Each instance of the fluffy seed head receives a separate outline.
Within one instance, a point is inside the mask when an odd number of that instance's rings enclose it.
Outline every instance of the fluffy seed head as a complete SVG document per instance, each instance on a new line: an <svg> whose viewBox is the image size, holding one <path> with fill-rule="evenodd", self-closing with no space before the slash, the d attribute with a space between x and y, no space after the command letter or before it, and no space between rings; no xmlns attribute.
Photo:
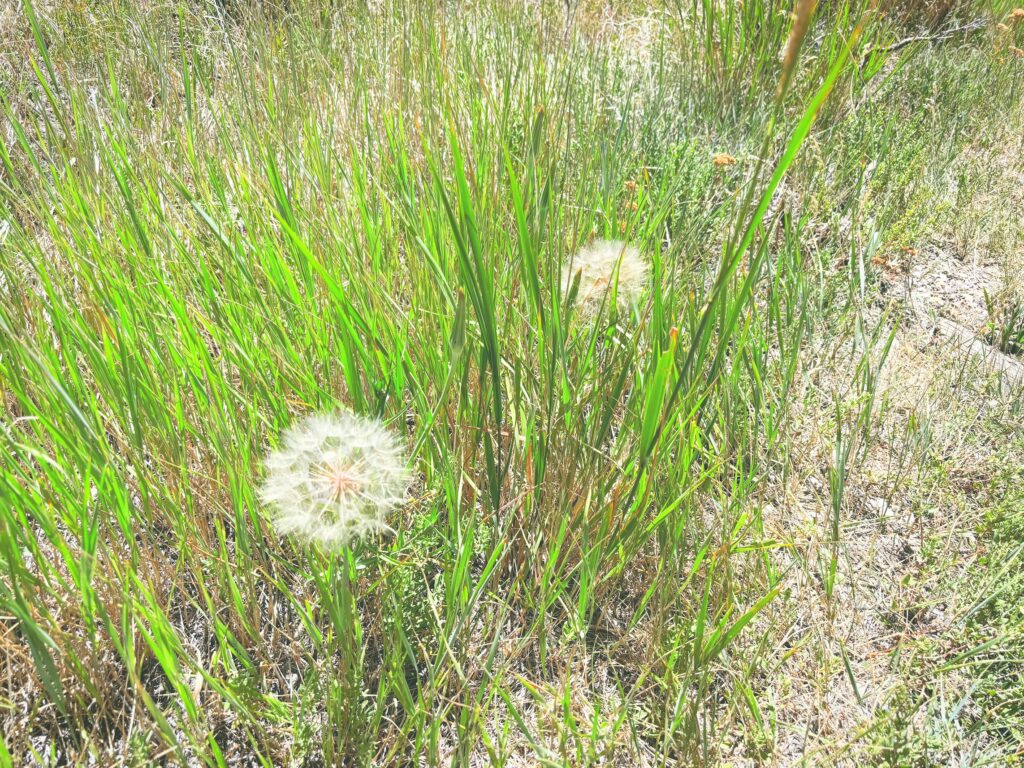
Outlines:
<svg viewBox="0 0 1024 768"><path fill-rule="evenodd" d="M399 440L378 421L349 413L309 416L284 432L280 447L265 460L266 477L260 491L260 499L268 507L272 523L278 532L330 548L341 547L362 536L386 529L385 514L404 501L409 479Z"/></svg>
<svg viewBox="0 0 1024 768"><path fill-rule="evenodd" d="M579 251L565 266L562 277L563 289L569 291L577 271L581 273L577 302L584 311L596 311L601 305L606 293L615 285L617 305L621 308L627 307L639 299L647 282L648 266L636 248L621 241L597 240Z"/></svg>

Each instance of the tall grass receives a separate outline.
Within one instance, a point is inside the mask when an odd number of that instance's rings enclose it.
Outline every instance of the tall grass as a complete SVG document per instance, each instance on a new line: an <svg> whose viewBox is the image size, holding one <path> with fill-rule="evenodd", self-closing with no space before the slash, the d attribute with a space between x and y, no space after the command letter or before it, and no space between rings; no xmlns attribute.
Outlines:
<svg viewBox="0 0 1024 768"><path fill-rule="evenodd" d="M433 4L286 8L144 5L59 6L47 16L24 3L30 72L10 83L2 102L0 369L5 412L0 463L0 601L8 634L5 752L46 765L99 760L230 765L242 754L253 764L467 764L473 754L502 765L527 748L541 764L584 764L611 758L707 764L721 747L714 726L723 709L754 704L746 683L759 661L730 654L738 637L780 592L759 518L758 487L784 447L790 392L824 295L807 252L807 214L781 201L804 144L855 125L886 59L864 55L885 32L869 9L798 4L795 21L774 4L703 5L674 17L649 59L623 59L538 11L486 2L463 14ZM391 535L333 556L276 539L255 496L266 450L298 415L339 406L381 418L406 437L418 479ZM596 236L637 243L652 269L645 300L628 311L608 300L596 318L580 311L559 275L572 253ZM714 167L711 135L743 159L737 166ZM835 536L848 442L837 444ZM851 171L829 181L809 162L805 178L839 187ZM868 398L873 388L868 360L858 375Z"/></svg>

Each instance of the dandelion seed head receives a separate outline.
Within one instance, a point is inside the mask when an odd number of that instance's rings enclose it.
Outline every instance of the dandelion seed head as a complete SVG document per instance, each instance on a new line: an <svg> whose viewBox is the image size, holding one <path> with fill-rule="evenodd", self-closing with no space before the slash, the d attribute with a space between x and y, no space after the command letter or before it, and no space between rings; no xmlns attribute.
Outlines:
<svg viewBox="0 0 1024 768"><path fill-rule="evenodd" d="M621 241L597 240L579 251L565 266L562 276L563 290L569 291L577 272L581 272L577 302L584 311L596 312L613 286L617 289L615 296L619 308L624 308L636 302L642 294L647 283L648 266L637 248Z"/></svg>
<svg viewBox="0 0 1024 768"><path fill-rule="evenodd" d="M400 442L381 422L349 413L310 416L285 431L278 449L269 454L265 462L266 476L260 491L260 499L266 505L273 527L282 535L292 535L301 540L332 548L341 547L359 538L388 528L385 521L387 513L405 500L409 478Z"/></svg>

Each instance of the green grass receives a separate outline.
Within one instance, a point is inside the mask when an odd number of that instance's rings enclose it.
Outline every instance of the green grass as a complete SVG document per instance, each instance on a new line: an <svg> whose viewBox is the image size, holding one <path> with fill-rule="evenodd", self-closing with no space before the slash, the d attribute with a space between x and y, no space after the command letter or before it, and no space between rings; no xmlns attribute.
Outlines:
<svg viewBox="0 0 1024 768"><path fill-rule="evenodd" d="M613 47L594 16L484 1L458 11L435 4L296 3L286 7L138 2L20 6L0 81L0 381L3 400L0 477L0 606L4 649L0 764L406 765L531 764L713 765L727 760L739 739L755 760L772 753L763 668L777 650L770 626L790 575L779 558L791 546L764 526L765 500L794 473L800 398L832 399L829 529L817 568L829 610L838 613L847 477L877 437L879 376L897 319L879 309L876 255L893 253L932 232L952 161L1015 114L1023 76L993 27L1008 9L965 9L989 26L934 47L885 48L908 32L871 8L831 2L812 18L805 38L782 3L672 5L631 11L646 31L643 48ZM296 417L340 407L380 418L405 439L415 480L409 503L388 520L394 532L333 553L278 538L257 501L263 458ZM595 236L634 242L652 267L643 301L628 310L609 300L596 317L581 311L560 281L562 264ZM806 383L822 365L837 370L836 392L807 394ZM716 152L737 157L736 165L714 165ZM991 695L1020 696L1017 682Z"/></svg>

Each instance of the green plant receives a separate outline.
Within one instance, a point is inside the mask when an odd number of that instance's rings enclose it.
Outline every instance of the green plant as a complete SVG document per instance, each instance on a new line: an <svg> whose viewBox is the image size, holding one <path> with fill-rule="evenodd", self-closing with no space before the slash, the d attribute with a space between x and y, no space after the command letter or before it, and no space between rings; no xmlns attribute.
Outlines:
<svg viewBox="0 0 1024 768"><path fill-rule="evenodd" d="M908 72L912 46L891 57L873 47L893 32L858 3L798 3L696 4L671 18L643 56L607 48L548 10L486 0L457 15L442 4L293 2L284 6L131 3L20 7L17 32L31 55L0 95L0 498L0 604L4 625L3 752L18 762L232 764L456 764L508 762L710 764L722 757L738 710L759 724L751 749L766 753L778 728L758 699L769 640L748 654L750 627L771 620L786 577L761 514L766 484L791 470L792 419L819 349L855 338L851 397L837 408L832 533L838 548L847 474L874 429L878 327L868 327L862 249L837 226L819 243L821 217L864 224L856 194L870 195L879 232L898 220L908 197L884 192L890 178L910 187L972 131L962 108L921 125L944 139L926 143L890 126L892 105L920 111L934 89L983 120L1016 82L978 47ZM384 422L411 456L410 498L385 521L390 533L327 551L277 535L262 487L270 445L303 415L340 409ZM631 272L627 302L599 290L622 281L622 271L580 284L569 264L595 240L624 241L643 265ZM868 180L861 155L889 151L912 162ZM848 275L828 272L835 253L852 253ZM352 478L334 473L338 494ZM713 163L727 149L736 163Z"/></svg>
<svg viewBox="0 0 1024 768"><path fill-rule="evenodd" d="M989 317L984 333L985 340L1002 352L1009 354L1021 354L1024 350L1024 300L1008 295L1000 297L994 297L985 290L984 295L986 309Z"/></svg>

